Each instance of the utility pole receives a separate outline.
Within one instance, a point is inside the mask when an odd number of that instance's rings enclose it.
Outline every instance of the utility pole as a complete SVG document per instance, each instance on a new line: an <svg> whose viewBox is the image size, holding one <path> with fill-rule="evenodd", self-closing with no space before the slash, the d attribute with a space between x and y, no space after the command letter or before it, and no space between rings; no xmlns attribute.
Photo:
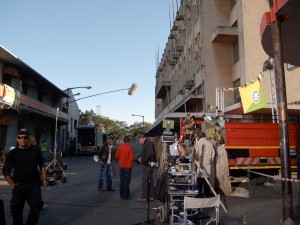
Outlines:
<svg viewBox="0 0 300 225"><path fill-rule="evenodd" d="M275 74L274 75L276 86L278 113L280 136L280 144L281 166L281 170L282 178L291 178L290 150L287 117L287 106L286 87L284 67L283 58L282 41L281 32L281 22L280 18L276 15L276 8L273 4L273 0L269 0L270 9L271 13L271 28L274 62L275 67L274 70ZM283 225L288 219L292 219L293 215L293 206L292 189L292 185L290 181L284 180L282 182L282 196L283 218Z"/></svg>

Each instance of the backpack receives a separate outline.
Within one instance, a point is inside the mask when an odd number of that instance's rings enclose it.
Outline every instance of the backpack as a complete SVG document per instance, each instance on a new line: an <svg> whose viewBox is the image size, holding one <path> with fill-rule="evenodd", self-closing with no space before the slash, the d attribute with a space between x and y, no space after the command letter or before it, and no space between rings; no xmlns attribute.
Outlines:
<svg viewBox="0 0 300 225"><path fill-rule="evenodd" d="M167 182L166 184L167 178L167 169L162 175L162 176L158 178L154 189L154 198L157 200L162 201L160 202L165 203L166 199L167 191Z"/></svg>

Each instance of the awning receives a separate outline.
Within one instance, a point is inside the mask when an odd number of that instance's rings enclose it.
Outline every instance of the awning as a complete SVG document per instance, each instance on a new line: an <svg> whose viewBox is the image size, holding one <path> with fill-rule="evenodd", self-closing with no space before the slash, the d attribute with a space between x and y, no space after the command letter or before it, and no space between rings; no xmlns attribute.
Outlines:
<svg viewBox="0 0 300 225"><path fill-rule="evenodd" d="M179 132L180 130L180 118L185 118L187 114L188 113L180 112L175 112L171 113L167 113L162 116L156 120L152 126L145 134L147 136L158 136L162 135L165 130L165 128L163 128L163 121L166 120L170 120L174 121L174 129L171 130L171 132ZM196 118L200 118L203 117L204 113L198 113L194 112L196 113L192 113ZM210 113L206 113L205 115L211 115Z"/></svg>
<svg viewBox="0 0 300 225"><path fill-rule="evenodd" d="M9 65L5 65L2 70L2 74L5 75L10 75L16 78L17 78L19 77L18 70L15 68Z"/></svg>

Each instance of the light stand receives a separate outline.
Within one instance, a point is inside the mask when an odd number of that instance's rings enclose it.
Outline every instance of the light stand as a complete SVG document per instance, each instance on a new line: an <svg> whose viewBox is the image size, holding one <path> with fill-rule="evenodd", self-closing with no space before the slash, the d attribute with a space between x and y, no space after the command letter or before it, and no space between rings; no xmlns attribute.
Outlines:
<svg viewBox="0 0 300 225"><path fill-rule="evenodd" d="M63 182L66 182L65 174L63 168L57 160L57 140L56 142L57 136L57 129L58 115L59 107L57 107L56 112L55 130L54 141L54 145L53 160L47 165L46 170L48 173L48 169L53 165L53 169L56 173L56 165L58 165L62 172L63 176Z"/></svg>
<svg viewBox="0 0 300 225"><path fill-rule="evenodd" d="M148 183L147 198L147 219L143 222L135 224L133 225L148 224L154 224L154 219L151 220L149 214L150 216L150 203L149 198L150 194L151 180L153 169L152 165L150 165L150 171L148 177Z"/></svg>

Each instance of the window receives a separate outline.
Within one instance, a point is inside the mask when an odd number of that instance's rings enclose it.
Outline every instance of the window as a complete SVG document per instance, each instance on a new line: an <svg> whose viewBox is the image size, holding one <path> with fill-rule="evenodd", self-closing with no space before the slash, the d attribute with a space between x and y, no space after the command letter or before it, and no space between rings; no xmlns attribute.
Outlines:
<svg viewBox="0 0 300 225"><path fill-rule="evenodd" d="M240 79L238 79L234 81L233 84L234 87L238 89L235 89L234 92L234 103L242 102L241 101L241 99L240 94L238 88L239 86L240 88Z"/></svg>
<svg viewBox="0 0 300 225"><path fill-rule="evenodd" d="M74 129L76 129L78 121L74 119Z"/></svg>
<svg viewBox="0 0 300 225"><path fill-rule="evenodd" d="M73 125L74 121L73 123L74 119L72 118L71 117L71 122L70 126L71 128L71 132L73 132Z"/></svg>

